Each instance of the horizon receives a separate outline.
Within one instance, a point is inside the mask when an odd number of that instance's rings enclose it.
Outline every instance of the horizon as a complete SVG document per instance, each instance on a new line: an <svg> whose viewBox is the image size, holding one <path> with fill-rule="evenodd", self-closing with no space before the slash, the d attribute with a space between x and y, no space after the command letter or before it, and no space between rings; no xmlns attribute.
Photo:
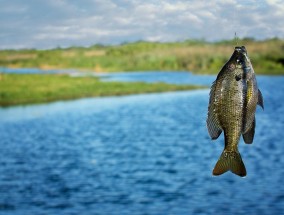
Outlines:
<svg viewBox="0 0 284 215"><path fill-rule="evenodd" d="M98 43L92 44L85 46L76 45L72 46L68 46L64 47L60 46L49 48L19 48L1 49L0 47L0 51L22 51L35 50L37 51L54 50L60 49L65 50L75 48L79 48L88 49L94 47L99 47L103 48L112 47L117 47L126 45L142 43L157 44L179 44L183 43L202 44L217 44L236 43L241 41L252 42L263 42L277 40L283 41L284 39L284 38L272 37L273 38L257 39L248 37L240 38L236 38L228 39L212 41L208 41L203 39L188 39L177 41L152 41L140 40L128 42L122 42L118 44L102 44Z"/></svg>

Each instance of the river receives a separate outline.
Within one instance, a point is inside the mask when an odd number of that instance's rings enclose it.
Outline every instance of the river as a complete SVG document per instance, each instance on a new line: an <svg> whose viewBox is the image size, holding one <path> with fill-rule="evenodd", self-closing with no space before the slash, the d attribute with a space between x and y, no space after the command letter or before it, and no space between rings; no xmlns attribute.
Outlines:
<svg viewBox="0 0 284 215"><path fill-rule="evenodd" d="M224 147L223 136L213 142L209 138L206 127L206 119L209 90L204 90L99 98L90 98L46 104L0 108L0 146L1 150L0 163L0 214L10 215L51 214L69 214L136 215L147 214L151 215L222 214L281 214L284 210L284 144L284 77L258 76L258 82L264 98L265 111L258 107L256 115L256 130L254 144L248 145L241 140L239 149L249 174L243 179L229 172L219 177L213 177L211 172ZM214 80L214 76L200 76L183 73L158 72L146 73L127 73L103 76L103 80L138 81L162 81L181 84L192 83L208 85Z"/></svg>

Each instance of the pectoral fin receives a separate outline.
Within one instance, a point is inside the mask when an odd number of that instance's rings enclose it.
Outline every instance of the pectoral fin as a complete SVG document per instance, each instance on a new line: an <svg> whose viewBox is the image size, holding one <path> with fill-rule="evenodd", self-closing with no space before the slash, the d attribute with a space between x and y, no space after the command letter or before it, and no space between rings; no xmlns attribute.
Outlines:
<svg viewBox="0 0 284 215"><path fill-rule="evenodd" d="M212 139L217 139L220 135L222 132L222 131L217 115L215 111L216 111L215 103L214 102L215 98L216 82L213 82L210 93L210 97L208 109L207 126L209 134Z"/></svg>
<svg viewBox="0 0 284 215"><path fill-rule="evenodd" d="M207 125L208 130L209 134L212 139L217 139L220 135L222 133L222 129L220 128L219 123L216 117L213 112L208 112Z"/></svg>
<svg viewBox="0 0 284 215"><path fill-rule="evenodd" d="M255 123L256 125L255 121L255 117L253 121L253 122L249 130L244 134L243 135L244 142L247 144L251 144L253 142L255 131Z"/></svg>
<svg viewBox="0 0 284 215"><path fill-rule="evenodd" d="M258 100L257 104L262 107L263 110L264 108L264 106L262 94L260 90L258 88Z"/></svg>

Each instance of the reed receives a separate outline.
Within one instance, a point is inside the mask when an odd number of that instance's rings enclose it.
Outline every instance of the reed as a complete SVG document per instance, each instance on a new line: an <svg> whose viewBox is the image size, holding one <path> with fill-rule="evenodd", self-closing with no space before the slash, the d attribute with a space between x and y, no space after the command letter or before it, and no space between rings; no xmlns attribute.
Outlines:
<svg viewBox="0 0 284 215"><path fill-rule="evenodd" d="M188 40L183 42L167 43L138 42L125 44L114 46L109 46L95 45L87 48L81 47L72 47L64 49L59 48L48 50L4 50L0 51L0 66L5 67L35 67L44 69L65 68L72 68L84 70L90 70L98 72L134 71L163 70L175 70L190 71L195 73L212 74L218 73L222 66L228 59L231 55L236 44L234 40L223 41L212 43L196 40ZM275 74L284 74L284 40L278 39L273 39L262 41L256 41L249 38L239 40L239 45L245 45L248 51L256 73L272 75Z"/></svg>

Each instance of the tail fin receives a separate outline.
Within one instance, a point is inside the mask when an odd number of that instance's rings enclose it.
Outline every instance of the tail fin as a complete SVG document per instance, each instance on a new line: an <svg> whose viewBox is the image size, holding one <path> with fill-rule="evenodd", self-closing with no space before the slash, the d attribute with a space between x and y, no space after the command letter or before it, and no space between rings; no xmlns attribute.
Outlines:
<svg viewBox="0 0 284 215"><path fill-rule="evenodd" d="M240 153L237 151L228 151L224 150L216 164L213 171L213 175L220 175L228 171L229 170L235 174L240 176L242 177L246 176L246 169L241 157Z"/></svg>

